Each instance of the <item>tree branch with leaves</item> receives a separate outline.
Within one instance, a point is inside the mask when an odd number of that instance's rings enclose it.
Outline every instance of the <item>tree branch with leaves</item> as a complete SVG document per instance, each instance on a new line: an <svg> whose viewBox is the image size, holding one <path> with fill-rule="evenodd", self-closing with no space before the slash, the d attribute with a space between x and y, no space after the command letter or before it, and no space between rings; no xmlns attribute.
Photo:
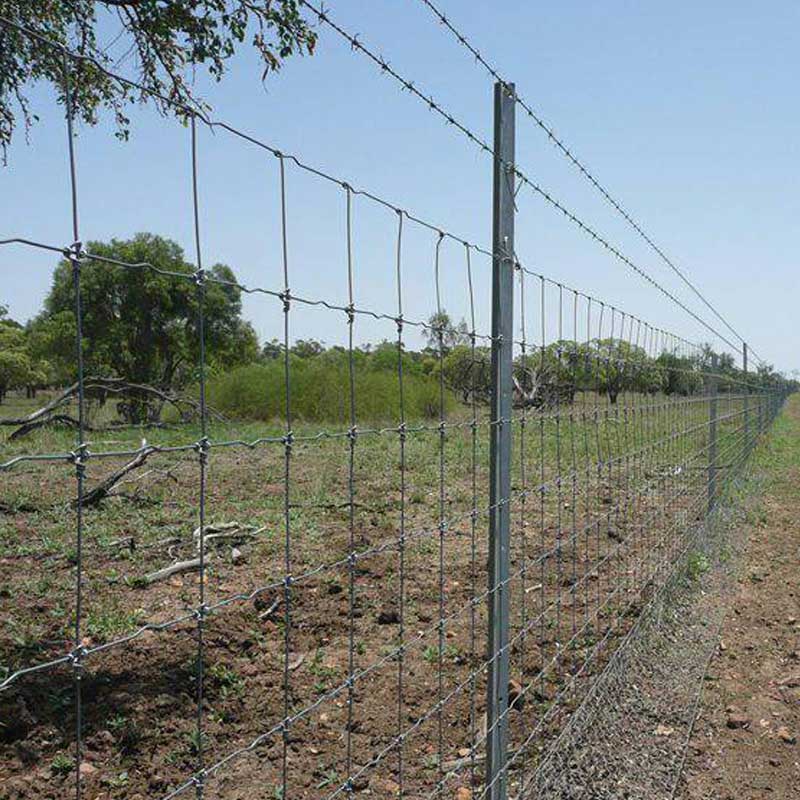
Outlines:
<svg viewBox="0 0 800 800"><path fill-rule="evenodd" d="M300 13L297 0L35 0L0 0L0 146L5 154L21 121L27 133L37 118L31 107L30 88L36 81L55 85L61 104L65 100L64 51L49 44L55 41L81 56L69 61L73 108L77 118L94 125L105 110L115 117L118 137L127 139L131 123L126 111L133 102L153 103L161 113L185 118L187 114L209 110L188 79L201 67L217 82L226 75L231 59L242 46L254 47L263 66L262 79L279 70L285 60L295 54L313 54L318 36ZM137 85L121 82L109 74L132 56L135 65L130 79ZM103 40L101 31L117 26L117 33ZM121 60L110 55L114 47L124 51Z"/></svg>

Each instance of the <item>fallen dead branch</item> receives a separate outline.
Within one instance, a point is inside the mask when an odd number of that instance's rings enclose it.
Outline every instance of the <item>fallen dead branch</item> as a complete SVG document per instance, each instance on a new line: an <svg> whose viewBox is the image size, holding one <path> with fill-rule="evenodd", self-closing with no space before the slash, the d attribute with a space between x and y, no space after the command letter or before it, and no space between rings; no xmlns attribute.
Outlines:
<svg viewBox="0 0 800 800"><path fill-rule="evenodd" d="M88 377L83 382L83 396L104 401L110 395L140 399L145 398L158 404L172 406L182 420L186 421L191 417L200 415L201 407L198 401L146 384L134 383L114 378ZM19 426L8 439L18 439L42 427L55 424L77 427L79 422L68 414L57 413L59 409L75 400L80 390L80 385L76 382L65 389L48 403L25 417L0 419L0 426ZM206 407L206 413L215 420L224 421L224 416L212 408ZM83 425L86 430L96 430L87 425ZM149 422L158 424L157 417Z"/></svg>
<svg viewBox="0 0 800 800"><path fill-rule="evenodd" d="M252 539L265 530L267 526L257 527L236 522L230 522L206 525L203 532L203 542L206 547L210 544L229 543L243 544ZM191 559L177 561L172 564L148 574L144 576L143 581L148 585L168 578L174 575L200 569L201 560L198 556ZM201 543L200 538L201 530L198 526L193 532L193 539L196 550L200 553ZM215 558L214 552L208 552L204 550L204 564ZM268 610L270 614L276 609Z"/></svg>
<svg viewBox="0 0 800 800"><path fill-rule="evenodd" d="M19 428L10 435L8 441L13 441L23 437L36 430L46 427L64 427L77 429L80 421L66 414L52 414L52 415L21 424ZM18 420L11 421L3 420L0 424L6 425L11 424L19 424ZM84 424L84 430L90 431L95 430L91 426Z"/></svg>
<svg viewBox="0 0 800 800"><path fill-rule="evenodd" d="M258 528L254 526L235 522L205 525L203 540L206 545L213 542L229 542L233 544L243 544L265 530L266 526ZM196 550L200 551L200 527L193 531L193 538Z"/></svg>
<svg viewBox="0 0 800 800"><path fill-rule="evenodd" d="M148 574L144 578L145 583L150 584L166 579L174 575L196 570L200 569L202 560L198 557L192 559L176 562L168 566ZM207 564L213 556L209 555L204 558L204 564Z"/></svg>
<svg viewBox="0 0 800 800"><path fill-rule="evenodd" d="M83 495L82 502L83 507L90 507L96 505L102 500L109 495L111 491L119 482L123 478L131 472L139 468L146 462L148 457L152 454L153 450L144 450L137 454L135 458L109 475L93 488ZM78 502L77 497L73 502L73 506L77 506Z"/></svg>
<svg viewBox="0 0 800 800"><path fill-rule="evenodd" d="M272 602L268 608L259 614L259 619L264 620L269 619L274 613L282 604L283 600L279 597Z"/></svg>

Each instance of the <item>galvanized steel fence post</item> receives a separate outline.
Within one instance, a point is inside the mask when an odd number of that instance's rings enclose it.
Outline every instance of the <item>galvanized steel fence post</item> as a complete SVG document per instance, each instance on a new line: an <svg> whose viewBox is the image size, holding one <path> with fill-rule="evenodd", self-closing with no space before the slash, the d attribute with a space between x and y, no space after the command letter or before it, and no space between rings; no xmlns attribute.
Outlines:
<svg viewBox="0 0 800 800"><path fill-rule="evenodd" d="M515 101L513 84L497 82L494 89L493 256L491 386L489 555L488 584L488 652L486 778L487 796L492 800L505 800L507 793L506 763L508 734L509 638L510 507L511 482L513 333L514 251L514 182Z"/></svg>
<svg viewBox="0 0 800 800"><path fill-rule="evenodd" d="M744 388L743 411L744 438L746 454L749 454L752 444L750 435L749 414L749 394L750 390L748 374L748 348L747 343L743 343L743 366Z"/></svg>
<svg viewBox="0 0 800 800"><path fill-rule="evenodd" d="M711 371L707 380L707 390L709 398L709 433L708 456L708 512L711 513L714 509L716 498L717 472L717 377L717 354L711 354Z"/></svg>

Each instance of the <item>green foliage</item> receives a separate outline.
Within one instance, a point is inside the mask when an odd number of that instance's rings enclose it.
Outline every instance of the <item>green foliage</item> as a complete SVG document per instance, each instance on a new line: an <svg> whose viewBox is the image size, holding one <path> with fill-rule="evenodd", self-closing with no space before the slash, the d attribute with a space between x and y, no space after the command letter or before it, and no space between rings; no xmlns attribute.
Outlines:
<svg viewBox="0 0 800 800"><path fill-rule="evenodd" d="M689 577L693 580L697 580L710 569L710 564L706 555L702 552L694 551L689 554L687 561L687 568Z"/></svg>
<svg viewBox="0 0 800 800"><path fill-rule="evenodd" d="M41 385L47 378L47 363L35 357L31 349L29 339L24 329L16 323L6 318L3 313L0 317L0 403L9 390Z"/></svg>
<svg viewBox="0 0 800 800"><path fill-rule="evenodd" d="M644 349L625 341L617 339L601 339L592 342L590 356L592 372L594 376L596 389L608 395L611 404L616 403L619 395L624 392L654 393L660 389L660 373Z"/></svg>
<svg viewBox="0 0 800 800"><path fill-rule="evenodd" d="M488 402L490 394L491 379L490 364L490 352L488 348L482 347L476 347L474 351L470 345L459 344L452 348L442 360L442 366L445 382L453 391L457 392L463 402L468 402L474 394L476 400ZM437 363L435 370L439 368Z"/></svg>
<svg viewBox="0 0 800 800"><path fill-rule="evenodd" d="M290 358L291 413L296 419L348 424L350 419L350 381L347 357L336 351L327 351L324 355L308 359ZM207 397L212 407L233 418L269 421L285 418L285 380L283 360L275 359L264 363L247 365L212 377L207 384ZM396 419L399 411L398 378L396 370L379 369L369 365L367 359L361 358L354 371L356 417L358 421ZM408 418L438 418L439 406L439 387L437 379L410 373L403 378L405 407ZM451 409L455 403L449 391L445 396L445 410Z"/></svg>
<svg viewBox="0 0 800 800"><path fill-rule="evenodd" d="M194 95L193 87L195 75L204 67L213 79L222 80L230 59L246 40L255 49L263 67L263 77L279 68L284 60L294 54L313 53L317 36L299 12L297 0L275 0L266 3L247 0L52 0L43 3L26 0L3 0L1 6L3 15L60 43L77 42L84 59L71 62L71 82L76 116L89 124L95 124L102 109L115 115L118 137L127 138L129 123L125 110L129 104L161 96L174 102L154 102L159 112L185 117L187 108L206 110L203 101ZM39 40L7 27L0 50L0 147L5 151L13 136L19 112L27 129L36 118L29 106L28 85L39 80L55 85L61 103L65 97L61 53ZM95 63L114 69L114 56L132 50L138 83L145 88L141 92L112 79ZM100 10L115 12L116 25L122 25L115 52L105 47L105 16Z"/></svg>
<svg viewBox="0 0 800 800"><path fill-rule="evenodd" d="M666 395L674 395L687 396L699 393L703 387L702 377L697 369L695 360L689 357L682 357L672 353L664 352L654 361L659 373L661 389Z"/></svg>
<svg viewBox="0 0 800 800"><path fill-rule="evenodd" d="M192 280L158 273L151 269L117 267L108 262L90 258L81 266L81 295L83 310L84 365L86 374L121 378L130 382L166 388L180 388L195 378L199 354L199 291ZM235 277L231 268L218 263L209 270L210 276L225 283L205 282L203 304L207 363L211 370L252 361L258 357L258 341L251 325L241 319L241 291L234 285ZM44 311L30 324L30 335L38 352L48 352L54 362L54 376L62 380L73 379L75 325L73 284L70 264L64 260L56 268ZM191 275L194 267L185 260L181 247L171 240L144 232L127 241L89 242L86 250L105 259L137 264L148 264L167 272ZM157 413L145 398L126 405L126 415L131 422L145 421Z"/></svg>
<svg viewBox="0 0 800 800"><path fill-rule="evenodd" d="M75 763L74 758L64 753L58 753L51 763L50 767L53 774L63 776L68 774L74 769Z"/></svg>
<svg viewBox="0 0 800 800"><path fill-rule="evenodd" d="M445 353L456 347L469 345L470 339L469 331L466 322L462 320L456 324L445 310L430 315L425 332L428 350L438 353L440 346L440 334L441 336L441 348Z"/></svg>

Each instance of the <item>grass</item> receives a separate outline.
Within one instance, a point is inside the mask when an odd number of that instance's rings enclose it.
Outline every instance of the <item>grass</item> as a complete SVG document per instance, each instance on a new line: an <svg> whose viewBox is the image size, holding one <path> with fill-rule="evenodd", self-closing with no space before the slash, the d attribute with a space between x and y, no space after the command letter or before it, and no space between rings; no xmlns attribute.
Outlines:
<svg viewBox="0 0 800 800"><path fill-rule="evenodd" d="M341 560L349 552L386 547L378 554L298 582L290 612L290 661L306 656L289 675L294 710L327 692L347 677L351 580L354 600L354 660L356 669L390 653L397 644L397 625L377 625L378 612L397 597L400 511L410 540L405 551L406 633L423 636L407 656L407 687L418 715L434 701L422 682L432 678L439 662L438 625L439 554L442 550L445 615L454 614L486 587L490 419L486 408L478 408L478 428L470 429L470 408L449 400L444 435L423 408L407 422L424 427L406 437L402 472L396 415L382 421L366 415L368 393L374 390L377 406L385 410L390 386L365 387L354 447L346 436L312 438L322 431L342 433L349 427L341 385L325 387L335 411L319 422L314 399L294 427L287 496L283 442L211 447L205 477L205 522L247 521L261 529L256 539L244 545L246 564L233 565L228 545L211 551L204 592L207 603L280 580L285 573L286 513L293 575ZM565 662L561 678L591 655L609 627L628 596L612 594L620 585L643 591L644 571L668 557L675 533L693 524L706 494L708 404L704 398L624 397L615 408L589 393L556 412L513 414L511 633L519 631L522 607L530 621L541 611L540 591L524 592L539 582L546 609L524 651L511 654L517 678L532 674L558 651ZM151 586L142 576L173 561L193 556L200 493L198 453L190 450L155 454L120 487L122 494L83 512L83 634L97 644L123 636L149 620L162 621L192 611L199 601L198 575L191 573ZM0 593L9 608L0 637L0 674L69 650L74 619L76 532L74 466L60 462L24 462L2 473L2 502L17 511L0 515ZM102 717L120 752L130 758L146 749L156 769L180 777L201 744L192 731L195 684L193 622L180 632L156 634L110 653L98 672L113 683L120 674L137 686L138 707L115 703ZM282 714L284 607L265 620L258 615L281 594L273 589L254 602L235 604L208 619L206 685L209 752L229 751L231 731L241 743ZM198 441L201 429L190 423L158 429L128 428L90 434L92 452L138 448L142 441L170 447ZM718 451L722 483L743 456L740 397L719 399ZM471 661L470 614L465 612L447 624L443 658L449 687L463 683ZM284 435L279 404L275 416L208 424L211 444ZM358 699L394 732L396 669L391 659L370 689L357 687ZM24 453L68 453L75 445L74 431L44 430L26 439L0 444L0 462ZM340 735L330 739L334 722L316 739L301 727L291 736L308 736L326 765L317 782L342 774ZM795 431L781 418L760 457L796 469L799 457L788 444ZM187 716L158 739L161 712L153 699L165 695L182 704ZM126 461L121 457L88 459L85 478L89 487ZM50 715L67 730L71 698L68 685ZM113 775L127 774L125 791L146 792L127 760ZM49 763L72 768L54 740L45 750ZM365 727L359 747L371 752L383 729ZM485 603L475 610L479 660L485 632ZM230 403L258 403L258 393L242 396L210 383L210 391L230 392ZM556 694L558 676L548 673L542 703ZM10 415L33 404L14 398L1 412ZM690 561L690 572L698 578L707 567L699 556ZM456 737L464 726L445 722L446 736ZM278 786L268 766L259 785ZM472 550L473 459L476 515ZM591 627L580 631L584 613L594 615ZM351 454L355 504L350 517ZM456 706L452 713L469 719L470 708ZM578 581L574 589L567 579L574 564ZM327 712L341 725L336 703ZM378 434L365 429L386 426L390 431ZM440 538L440 516L449 523Z"/></svg>
<svg viewBox="0 0 800 800"><path fill-rule="evenodd" d="M224 415L240 420L255 420L268 421L286 417L286 395L284 366L280 359L264 364L242 366L212 378L207 383L207 396L209 404ZM348 425L350 418L350 374L345 364L332 366L324 360L297 361L292 367L290 377L290 401L293 418L304 421L327 422ZM399 416L399 380L396 371L369 369L354 372L354 405L360 419L378 420ZM431 419L439 416L440 389L438 380L430 376L406 375L403 381L404 405L407 416L412 419ZM445 392L445 411L451 411L456 404L451 392Z"/></svg>

